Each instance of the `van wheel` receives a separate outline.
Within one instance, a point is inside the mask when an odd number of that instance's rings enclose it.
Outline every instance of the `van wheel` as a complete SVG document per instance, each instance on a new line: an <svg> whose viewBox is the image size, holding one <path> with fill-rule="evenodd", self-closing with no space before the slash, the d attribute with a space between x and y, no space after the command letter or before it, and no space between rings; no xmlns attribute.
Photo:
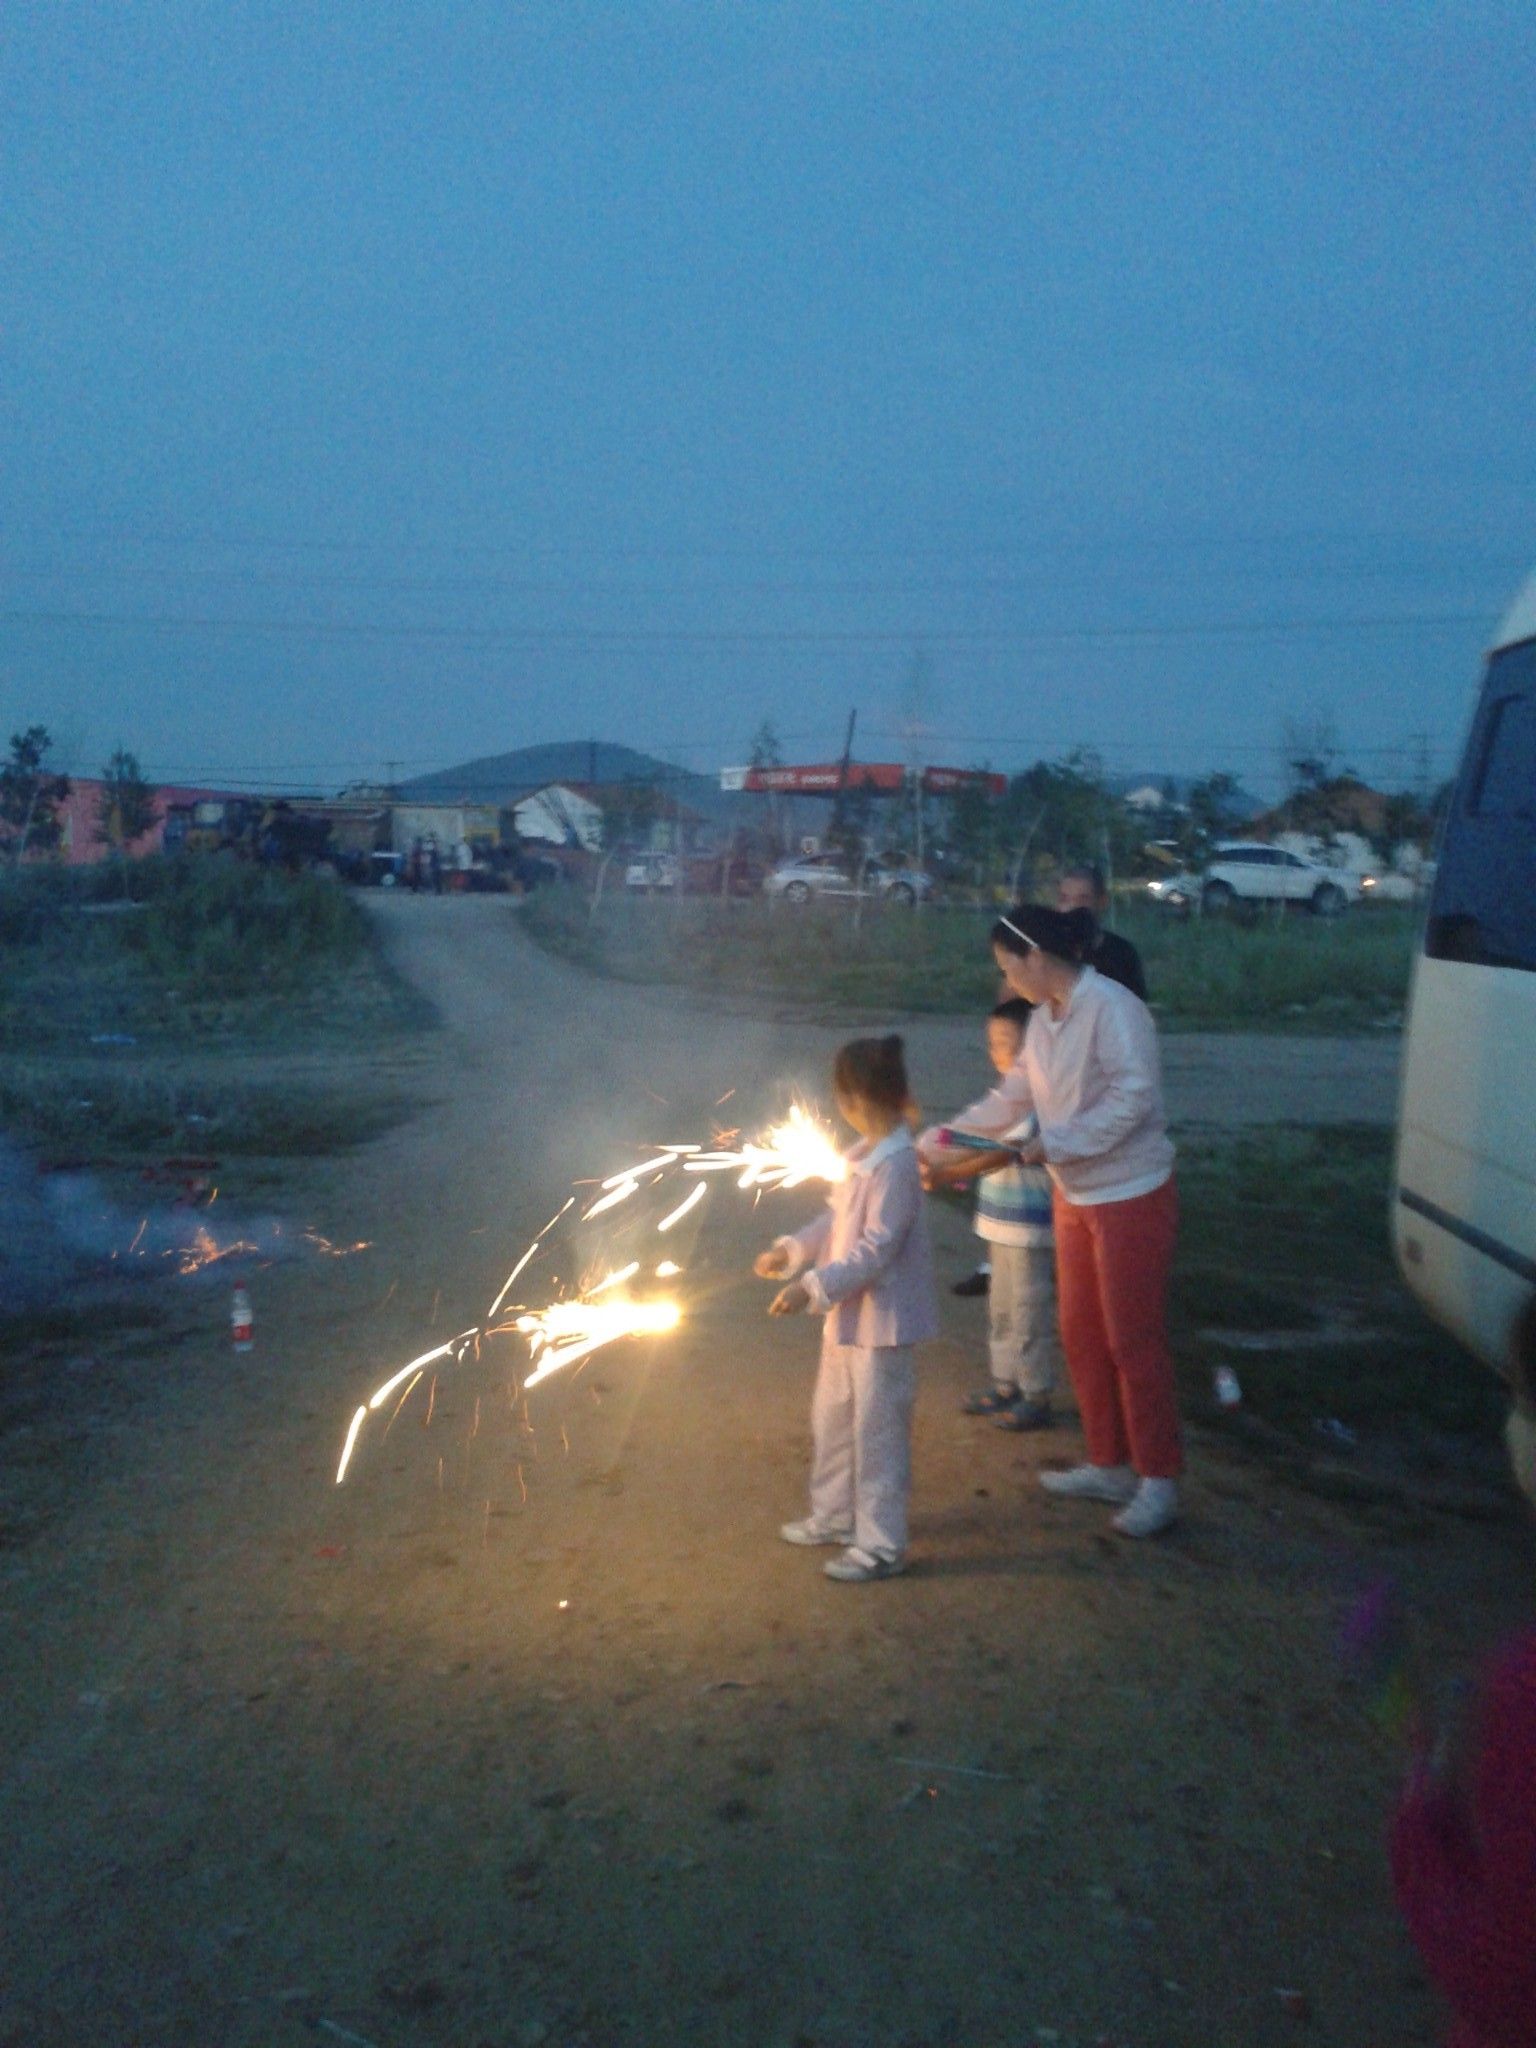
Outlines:
<svg viewBox="0 0 1536 2048"><path fill-rule="evenodd" d="M802 904L808 901L811 893L808 884L803 881L792 881L786 887L784 893L786 901L798 904Z"/></svg>
<svg viewBox="0 0 1536 2048"><path fill-rule="evenodd" d="M1218 880L1207 883L1202 894L1202 910L1209 915L1225 914L1232 906L1235 892L1229 884Z"/></svg>
<svg viewBox="0 0 1536 2048"><path fill-rule="evenodd" d="M1346 909L1347 901L1344 892L1338 885L1331 883L1322 883L1311 897L1311 909L1317 916L1330 917L1338 916Z"/></svg>
<svg viewBox="0 0 1536 2048"><path fill-rule="evenodd" d="M891 887L888 893L890 901L908 906L914 905L916 898L915 891L911 884L903 883L897 883Z"/></svg>

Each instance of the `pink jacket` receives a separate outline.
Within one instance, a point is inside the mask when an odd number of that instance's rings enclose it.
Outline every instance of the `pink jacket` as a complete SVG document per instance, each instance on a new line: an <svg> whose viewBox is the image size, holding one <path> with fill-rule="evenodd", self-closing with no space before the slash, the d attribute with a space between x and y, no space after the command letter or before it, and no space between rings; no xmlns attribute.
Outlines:
<svg viewBox="0 0 1536 2048"><path fill-rule="evenodd" d="M1424 1963L1454 2011L1451 2048L1530 2048L1536 2041L1536 1640L1536 1633L1508 1645L1491 1672L1483 1698L1467 1803L1452 1800L1421 1767L1410 1782L1393 1831L1392 1858L1398 1899Z"/></svg>
<svg viewBox="0 0 1536 2048"><path fill-rule="evenodd" d="M803 1276L814 1308L826 1315L825 1341L868 1349L910 1345L939 1334L936 1292L917 1153L910 1132L903 1125L872 1147L862 1143L849 1154L850 1175L832 1189L826 1212L803 1230L778 1242L791 1252L791 1273Z"/></svg>

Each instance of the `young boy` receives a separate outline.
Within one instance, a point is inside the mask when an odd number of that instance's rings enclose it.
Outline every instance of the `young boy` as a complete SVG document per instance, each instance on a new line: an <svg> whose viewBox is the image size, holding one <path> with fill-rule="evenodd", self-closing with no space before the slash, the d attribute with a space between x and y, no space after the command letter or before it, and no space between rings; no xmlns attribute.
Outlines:
<svg viewBox="0 0 1536 2048"><path fill-rule="evenodd" d="M994 1144L975 1150L976 1141L942 1128L925 1134L921 1147L930 1186L978 1176L974 1229L990 1251L989 1346L992 1386L963 1399L964 1413L989 1416L999 1428L1019 1432L1046 1429L1053 1423L1051 1399L1061 1365L1056 1313L1055 1259L1050 1182L1044 1167L1022 1167L1013 1148L1035 1136L1032 1116ZM1015 996L998 1004L987 1020L988 1055L998 1075L1006 1075L1017 1062L1031 1006Z"/></svg>

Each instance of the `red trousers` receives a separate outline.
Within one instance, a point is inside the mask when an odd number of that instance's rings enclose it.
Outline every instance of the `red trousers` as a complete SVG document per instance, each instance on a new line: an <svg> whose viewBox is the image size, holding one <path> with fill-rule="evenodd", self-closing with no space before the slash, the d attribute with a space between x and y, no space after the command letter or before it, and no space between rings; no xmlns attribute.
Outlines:
<svg viewBox="0 0 1536 2048"><path fill-rule="evenodd" d="M1150 1193L1120 1201L1075 1206L1055 1190L1053 1202L1060 1328L1064 1352L1081 1416L1090 1462L1106 1466L1130 1465L1140 1477L1175 1478L1183 1465L1172 1359L1166 1329L1166 1300L1177 1226L1177 1192L1172 1178Z"/></svg>

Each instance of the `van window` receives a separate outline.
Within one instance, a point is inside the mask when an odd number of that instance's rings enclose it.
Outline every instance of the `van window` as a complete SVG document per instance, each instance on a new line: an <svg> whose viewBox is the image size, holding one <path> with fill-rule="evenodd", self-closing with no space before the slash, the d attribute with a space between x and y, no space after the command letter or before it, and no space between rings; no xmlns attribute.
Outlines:
<svg viewBox="0 0 1536 2048"><path fill-rule="evenodd" d="M1445 830L1426 932L1426 952L1432 957L1536 972L1536 643L1528 642L1493 656Z"/></svg>
<svg viewBox="0 0 1536 2048"><path fill-rule="evenodd" d="M1497 699L1491 706L1470 799L1471 814L1481 818L1509 817L1529 823L1536 819L1536 696L1509 695Z"/></svg>

